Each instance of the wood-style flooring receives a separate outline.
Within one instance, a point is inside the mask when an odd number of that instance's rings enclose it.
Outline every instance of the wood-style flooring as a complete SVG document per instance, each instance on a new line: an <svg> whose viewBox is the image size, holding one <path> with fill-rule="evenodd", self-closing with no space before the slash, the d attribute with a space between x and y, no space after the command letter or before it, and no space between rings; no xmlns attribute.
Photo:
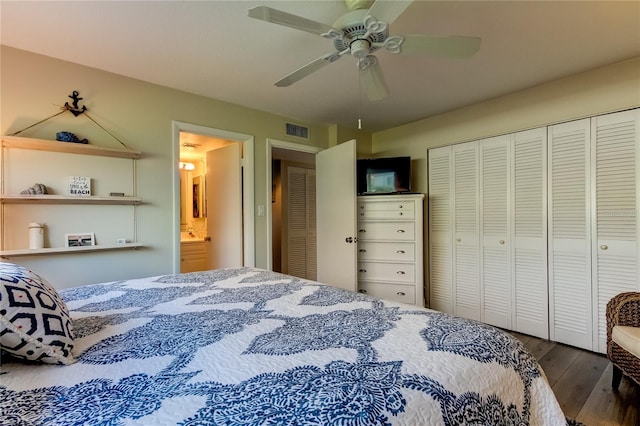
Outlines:
<svg viewBox="0 0 640 426"><path fill-rule="evenodd" d="M611 426L615 425L632 426L640 426L640 387L627 378L623 378L618 390L614 391L611 386L612 368L610 363L604 355L541 339L513 332L509 333L519 338L540 363L553 390L566 416L583 423L587 426Z"/></svg>

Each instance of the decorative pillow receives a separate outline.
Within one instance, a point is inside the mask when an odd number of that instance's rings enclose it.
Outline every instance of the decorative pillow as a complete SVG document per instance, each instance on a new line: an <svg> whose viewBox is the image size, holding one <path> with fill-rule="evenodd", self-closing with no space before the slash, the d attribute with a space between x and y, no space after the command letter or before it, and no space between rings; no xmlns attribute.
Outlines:
<svg viewBox="0 0 640 426"><path fill-rule="evenodd" d="M75 361L72 354L73 343L73 332L71 319L66 305L61 297L47 281L28 269L11 263L0 262L0 348L16 358L52 364L70 364Z"/></svg>

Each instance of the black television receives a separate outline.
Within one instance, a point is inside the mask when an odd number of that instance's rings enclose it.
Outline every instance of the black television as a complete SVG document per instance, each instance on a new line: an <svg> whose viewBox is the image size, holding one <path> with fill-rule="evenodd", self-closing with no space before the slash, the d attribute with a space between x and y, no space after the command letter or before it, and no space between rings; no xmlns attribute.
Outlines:
<svg viewBox="0 0 640 426"><path fill-rule="evenodd" d="M394 157L362 159L357 159L357 191L359 195L369 195L390 194L411 192L411 158L408 156L404 157Z"/></svg>

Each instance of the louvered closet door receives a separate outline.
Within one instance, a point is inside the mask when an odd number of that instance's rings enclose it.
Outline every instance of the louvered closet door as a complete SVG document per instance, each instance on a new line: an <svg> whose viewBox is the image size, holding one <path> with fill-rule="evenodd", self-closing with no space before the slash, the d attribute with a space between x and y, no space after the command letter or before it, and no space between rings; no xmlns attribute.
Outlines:
<svg viewBox="0 0 640 426"><path fill-rule="evenodd" d="M513 311L512 320L514 330L548 340L547 239L547 223L546 219L547 205L546 195L547 159L546 149L547 143L546 127L512 134L512 186L512 207L513 229L511 250L512 264Z"/></svg>
<svg viewBox="0 0 640 426"><path fill-rule="evenodd" d="M591 350L593 346L592 339L591 267L590 182L590 120L586 119L552 126L548 128L549 150L549 171L548 192L549 214L549 295L550 339L556 341Z"/></svg>
<svg viewBox="0 0 640 426"><path fill-rule="evenodd" d="M430 271L429 290L429 307L442 312L453 314L453 296L452 269L453 265L452 258L452 224L453 218L451 204L452 183L453 179L452 171L452 148L448 146L443 148L430 149L428 153L428 183L429 193L428 197L429 213L429 267Z"/></svg>
<svg viewBox="0 0 640 426"><path fill-rule="evenodd" d="M317 253L316 230L316 177L315 170L311 169L306 169L306 192L306 251L306 278L312 280L317 280Z"/></svg>
<svg viewBox="0 0 640 426"><path fill-rule="evenodd" d="M509 233L510 235L510 172L509 168L510 158L510 139L507 135L479 141L480 153L480 197L481 203L480 212L482 249L481 254L482 264L481 268L482 284L482 320L487 323L504 328L511 329L512 295Z"/></svg>
<svg viewBox="0 0 640 426"><path fill-rule="evenodd" d="M619 292L640 290L638 283L638 187L637 183L638 147L640 140L640 110L633 110L592 118L592 163L594 167L592 194L596 199L592 232L595 236L592 247L594 292L594 341L597 346L593 348L601 352L606 352L606 324L605 313L606 303Z"/></svg>
<svg viewBox="0 0 640 426"><path fill-rule="evenodd" d="M306 173L304 168L288 166L287 169L288 188L287 193L287 239L286 268L284 272L294 276L305 278L306 276L307 227L306 184Z"/></svg>
<svg viewBox="0 0 640 426"><path fill-rule="evenodd" d="M453 159L454 179L453 190L454 212L454 246L453 269L454 313L459 316L477 320L481 320L479 253L479 214L478 197L479 189L478 146L477 141L453 146Z"/></svg>

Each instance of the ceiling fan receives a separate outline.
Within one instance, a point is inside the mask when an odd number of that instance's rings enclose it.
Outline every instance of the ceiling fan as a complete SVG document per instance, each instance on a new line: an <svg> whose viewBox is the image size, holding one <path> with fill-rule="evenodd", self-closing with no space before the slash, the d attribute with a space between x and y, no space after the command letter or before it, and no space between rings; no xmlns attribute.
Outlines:
<svg viewBox="0 0 640 426"><path fill-rule="evenodd" d="M316 59L289 74L274 84L279 87L286 87L298 81L346 55L356 57L361 80L364 84L365 90L370 100L378 100L386 97L388 92L380 66L374 52L383 48L394 54L424 54L437 57L462 58L470 57L479 50L481 39L477 37L465 36L450 36L421 34L389 35L389 26L414 0L345 0L349 12L339 17L332 26L265 6L257 6L249 9L248 16L257 19L315 34L332 40L335 50Z"/></svg>

